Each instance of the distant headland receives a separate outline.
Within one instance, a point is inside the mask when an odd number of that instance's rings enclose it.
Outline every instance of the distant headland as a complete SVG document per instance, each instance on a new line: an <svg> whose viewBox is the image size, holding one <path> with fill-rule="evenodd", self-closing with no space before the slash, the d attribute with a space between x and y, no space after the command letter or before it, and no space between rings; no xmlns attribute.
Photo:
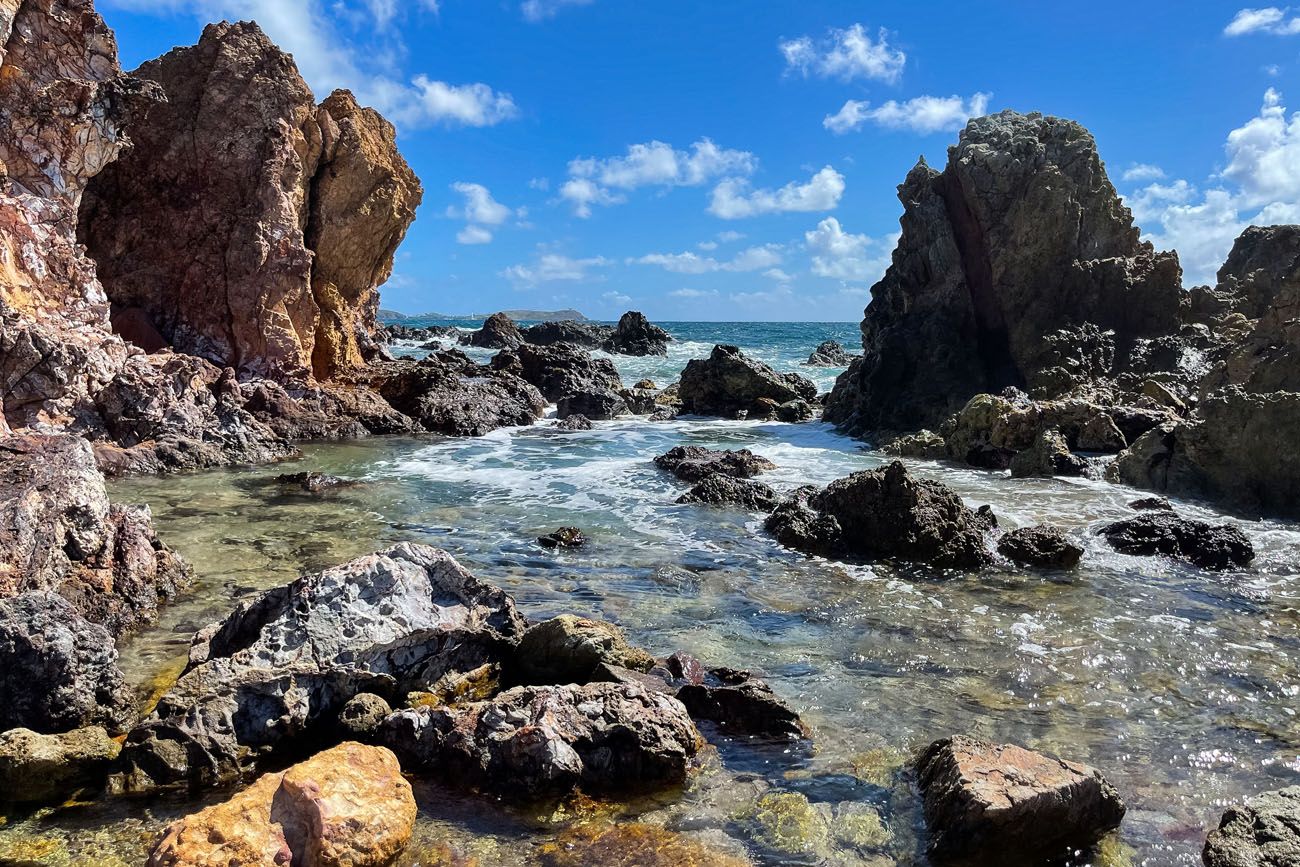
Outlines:
<svg viewBox="0 0 1300 867"><path fill-rule="evenodd" d="M387 324L399 323L412 320L476 320L489 318L490 313L478 313L459 315L450 315L438 313L427 313L410 315L390 310L380 309L377 318L380 323ZM585 315L573 309L565 309L554 311L518 310L500 311L515 321L589 321Z"/></svg>

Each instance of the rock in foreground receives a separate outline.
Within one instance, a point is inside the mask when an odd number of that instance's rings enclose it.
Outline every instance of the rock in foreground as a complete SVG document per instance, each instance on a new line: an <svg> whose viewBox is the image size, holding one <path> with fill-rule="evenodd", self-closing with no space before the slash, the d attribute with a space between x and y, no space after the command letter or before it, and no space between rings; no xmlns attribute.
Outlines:
<svg viewBox="0 0 1300 867"><path fill-rule="evenodd" d="M812 382L796 374L781 374L762 362L746 357L736 346L716 345L707 360L695 359L688 363L681 376L679 393L684 413L732 418L743 412L754 419L774 416L779 405L796 400L813 401L818 392Z"/></svg>
<svg viewBox="0 0 1300 867"><path fill-rule="evenodd" d="M1254 557L1253 545L1240 529L1229 525L1211 525L1205 522L1183 518L1171 512L1153 511L1104 526L1098 532L1119 552L1136 556L1161 556L1183 561L1211 570L1220 570L1247 565Z"/></svg>
<svg viewBox="0 0 1300 867"><path fill-rule="evenodd" d="M1204 867L1294 867L1300 863L1300 785L1262 794L1249 800L1248 805L1232 807L1223 814L1218 827L1209 834L1203 852Z"/></svg>
<svg viewBox="0 0 1300 867"><path fill-rule="evenodd" d="M213 867L217 865L310 865L314 867L384 867L404 849L413 831L417 808L410 784L403 778L396 758L387 749L346 742L280 773L267 774L229 800L174 822L151 852L148 867Z"/></svg>
<svg viewBox="0 0 1300 867"><path fill-rule="evenodd" d="M1005 534L998 540L997 549L999 553L1018 564L1044 569L1072 569L1078 564L1084 552L1083 548L1074 543L1058 528L1043 524L1035 526L1013 530Z"/></svg>
<svg viewBox="0 0 1300 867"><path fill-rule="evenodd" d="M716 506L733 506L753 512L770 512L779 504L778 496L772 488L762 483L749 479L734 478L720 473L712 473L694 485L689 491L677 499L678 504L698 503Z"/></svg>
<svg viewBox="0 0 1300 867"><path fill-rule="evenodd" d="M653 459L656 466L672 473L678 478L687 482L699 482L714 474L718 474L739 479L748 479L777 467L773 462L746 449L718 451L698 446L678 446Z"/></svg>
<svg viewBox="0 0 1300 867"><path fill-rule="evenodd" d="M1049 863L1067 854L1071 847L1087 847L1118 826L1127 810L1113 786L1094 768L1045 756L1013 745L994 745L959 736L933 743L918 759L916 767L924 800L924 815L930 832L929 855L937 861L992 865Z"/></svg>
<svg viewBox="0 0 1300 867"><path fill-rule="evenodd" d="M83 788L96 788L103 785L111 762L119 752L120 746L101 727L90 727L56 735L44 735L25 729L14 729L0 734L0 801L24 803L53 803L68 797Z"/></svg>

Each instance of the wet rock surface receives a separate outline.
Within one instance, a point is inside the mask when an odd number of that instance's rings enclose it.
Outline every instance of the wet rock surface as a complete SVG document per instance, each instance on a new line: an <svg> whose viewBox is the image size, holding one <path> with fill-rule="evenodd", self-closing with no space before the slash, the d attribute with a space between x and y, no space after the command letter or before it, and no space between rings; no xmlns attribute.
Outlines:
<svg viewBox="0 0 1300 867"><path fill-rule="evenodd" d="M470 334L468 338L468 344L476 347L506 349L513 349L523 343L523 338L515 322L503 313L495 313L490 316L479 330Z"/></svg>
<svg viewBox="0 0 1300 867"><path fill-rule="evenodd" d="M1219 570L1247 566L1255 556L1252 543L1241 530L1231 525L1211 525L1205 522L1184 518L1167 511L1149 511L1135 517L1106 525L1097 531L1118 552L1139 556L1161 556L1184 561L1206 569Z"/></svg>
<svg viewBox="0 0 1300 867"><path fill-rule="evenodd" d="M500 367L519 362L521 377L538 388L547 401L557 402L567 396L579 394L609 394L615 396L623 387L622 380L612 362L603 358L595 358L588 352L576 346L562 343L548 346L522 345L510 356L503 353L493 360L494 366Z"/></svg>
<svg viewBox="0 0 1300 867"><path fill-rule="evenodd" d="M308 864L323 867L382 867L392 862L410 840L418 811L410 784L402 777L396 758L387 749L346 742L279 773L265 775L226 802L215 805L173 823L154 847L147 862L152 867L228 864Z"/></svg>
<svg viewBox="0 0 1300 867"><path fill-rule="evenodd" d="M260 758L332 725L342 707L359 692L396 696L432 684L448 673L470 671L505 654L523 636L524 624L509 596L473 577L444 551L407 543L303 578L241 604L226 620L197 634L186 672L161 699L155 712L128 735L115 785L118 790L141 791L176 783L212 785L250 768Z"/></svg>
<svg viewBox="0 0 1300 867"><path fill-rule="evenodd" d="M1045 430L1040 432L1028 449L1018 453L1011 459L1009 467L1012 478L1067 476L1083 476L1088 468L1087 462L1071 453L1066 438L1057 430Z"/></svg>
<svg viewBox="0 0 1300 867"><path fill-rule="evenodd" d="M844 347L834 340L828 340L821 343L810 355L805 363L810 366L826 366L831 367L846 366L853 362L854 356L845 351Z"/></svg>
<svg viewBox="0 0 1300 867"><path fill-rule="evenodd" d="M764 363L747 357L735 346L716 345L708 359L696 359L689 362L682 373L679 392L682 412L731 418L742 412L764 417L774 415L776 406L795 400L813 401L818 393L812 382L796 374L777 372ZM766 407L761 401L771 402Z"/></svg>
<svg viewBox="0 0 1300 867"><path fill-rule="evenodd" d="M755 512L769 512L778 506L779 498L773 488L751 479L737 478L714 472L698 482L677 500L679 504L695 503L718 506L733 506Z"/></svg>
<svg viewBox="0 0 1300 867"><path fill-rule="evenodd" d="M797 714L775 694L767 683L747 672L723 667L705 670L697 663L688 667L674 666L669 659L669 670L678 669L675 682L679 684L676 694L693 718L715 722L723 732L783 739L807 738L808 731Z"/></svg>
<svg viewBox="0 0 1300 867"><path fill-rule="evenodd" d="M42 734L26 729L13 729L0 734L0 801L31 803L56 803L82 790L94 791L102 787L112 761L121 749L102 727L93 726L59 734Z"/></svg>
<svg viewBox="0 0 1300 867"><path fill-rule="evenodd" d="M1209 833L1203 852L1203 864L1207 867L1284 867L1300 863L1300 785L1265 793L1251 799L1244 805L1232 807L1223 814L1217 827Z"/></svg>
<svg viewBox="0 0 1300 867"><path fill-rule="evenodd" d="M416 420L424 430L458 436L481 436L501 427L530 425L544 414L546 402L532 385L510 372L477 365L459 352L440 352L417 362L401 361L372 365L368 374L369 382L394 408Z"/></svg>
<svg viewBox="0 0 1300 867"><path fill-rule="evenodd" d="M913 479L899 461L877 470L859 472L831 483L824 490L801 488L775 510L765 525L782 544L808 553L832 557L850 557L870 560L887 558L930 563L941 568L977 569L993 562L985 537L992 525L988 514L971 510L949 488L935 481Z"/></svg>
<svg viewBox="0 0 1300 867"><path fill-rule="evenodd" d="M578 548L586 545L587 539L580 529L573 527L562 527L555 531L539 537L538 541L544 548Z"/></svg>
<svg viewBox="0 0 1300 867"><path fill-rule="evenodd" d="M1073 569L1080 561L1084 552L1083 548L1070 540L1060 529L1045 524L1009 531L998 539L997 551L1011 561L1021 565L1049 569Z"/></svg>
<svg viewBox="0 0 1300 867"><path fill-rule="evenodd" d="M592 323L564 320L543 322L521 329L521 334L527 343L537 346L550 346L558 344L565 344L590 349L600 349L614 333L614 327Z"/></svg>
<svg viewBox="0 0 1300 867"><path fill-rule="evenodd" d="M297 473L283 474L276 477L275 482L283 488L313 494L318 494L356 485L355 481L313 471L306 471Z"/></svg>
<svg viewBox="0 0 1300 867"><path fill-rule="evenodd" d="M676 447L653 459L656 466L669 472L685 482L699 482L714 474L740 479L750 478L777 467L771 461L746 449L717 451L690 445Z"/></svg>
<svg viewBox="0 0 1300 867"><path fill-rule="evenodd" d="M558 420L555 426L557 429L569 431L587 431L592 430L594 426L591 420L582 414L574 413L566 416Z"/></svg>
<svg viewBox="0 0 1300 867"><path fill-rule="evenodd" d="M397 753L406 769L436 773L457 784L481 789L517 800L569 793L577 787L593 792L628 792L652 790L683 782L703 741L686 710L677 699L635 684L595 683L583 685L515 687L489 701L456 707L424 707L396 712L385 722L380 739Z"/></svg>
<svg viewBox="0 0 1300 867"><path fill-rule="evenodd" d="M1039 864L1065 856L1072 847L1088 847L1118 825L1127 811L1117 792L1096 769L1009 745L995 745L960 736L932 743L917 760L916 769L924 800L925 819L930 833L928 852L937 862L971 864Z"/></svg>
<svg viewBox="0 0 1300 867"><path fill-rule="evenodd" d="M598 668L604 664L637 671L647 671L655 662L647 652L630 645L621 629L613 624L569 615L560 615L549 620L529 627L522 637L516 650L510 676L519 683L527 685L569 684L585 684L596 678Z"/></svg>
<svg viewBox="0 0 1300 867"><path fill-rule="evenodd" d="M612 335L603 343L602 348L611 353L635 356L666 355L667 344L672 340L667 331L650 323L644 315L635 311L630 311L622 315Z"/></svg>

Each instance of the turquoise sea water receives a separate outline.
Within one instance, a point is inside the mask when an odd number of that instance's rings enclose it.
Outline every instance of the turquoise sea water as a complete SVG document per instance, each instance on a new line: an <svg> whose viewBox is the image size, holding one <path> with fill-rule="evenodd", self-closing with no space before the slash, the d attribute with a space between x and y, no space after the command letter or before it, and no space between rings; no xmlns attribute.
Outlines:
<svg viewBox="0 0 1300 867"><path fill-rule="evenodd" d="M905 758L934 739L960 732L1018 743L1096 765L1116 784L1131 808L1122 829L1097 852L1080 854L1074 863L1195 866L1205 833L1226 806L1257 792L1300 782L1300 533L1294 525L1242 521L1193 503L1177 504L1188 515L1240 524L1259 551L1251 568L1219 574L1113 553L1097 540L1096 527L1126 515L1135 490L1083 479L1027 480L934 462L910 462L913 472L952 485L971 506L990 504L1005 528L1050 520L1087 548L1082 567L1068 574L995 569L971 575L887 564L855 566L802 557L773 543L754 514L674 503L686 486L654 467L650 458L682 443L755 450L779 466L763 479L782 492L880 465L886 457L822 424L685 418L661 425L626 417L585 432L559 432L552 419L476 439L390 438L308 446L295 464L115 482L115 499L150 504L160 535L194 563L199 580L149 629L123 646L123 667L141 690L182 663L192 632L226 614L236 599L400 540L443 546L479 575L508 589L531 618L570 612L619 622L633 640L660 655L684 648L708 662L758 670L803 716L815 735L810 750L734 742L707 731L716 748L685 793L623 806L617 812L762 864L923 865L924 830ZM538 846L556 834L556 819L421 783L418 837L402 865L440 863L429 854L445 843L487 865L536 864ZM104 803L13 820L0 829L0 858L35 839L58 851L35 863L137 863L156 829L193 802ZM857 348L856 324L669 323L676 340L667 359L613 357L625 381L671 382L689 358L706 356L715 341L733 343L782 370L799 370L827 389L838 371L797 366L825 338ZM317 469L365 482L323 498L286 493L271 481L287 469ZM581 527L592 541L581 551L543 551L535 537L565 524ZM792 844L767 827L773 802L798 809L799 840ZM887 835L850 832L868 811L880 817Z"/></svg>

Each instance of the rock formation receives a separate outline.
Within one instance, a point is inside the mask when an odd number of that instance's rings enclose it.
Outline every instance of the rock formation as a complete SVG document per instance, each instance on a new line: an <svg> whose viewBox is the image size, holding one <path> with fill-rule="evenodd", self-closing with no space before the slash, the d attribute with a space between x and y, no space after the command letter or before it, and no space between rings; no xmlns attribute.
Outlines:
<svg viewBox="0 0 1300 867"><path fill-rule="evenodd" d="M1211 570L1222 570L1234 567L1244 567L1254 559L1254 548L1248 537L1237 527L1230 525L1212 525L1205 522L1184 518L1166 510L1146 511L1138 516L1105 525L1097 531L1114 548L1122 553L1139 556L1161 556L1183 561Z"/></svg>
<svg viewBox="0 0 1300 867"><path fill-rule="evenodd" d="M107 168L89 186L81 208L79 235L98 264L100 278L117 312L131 311L134 335L150 327L172 348L241 372L284 380L312 375L322 379L361 365L371 348L379 285L389 277L395 252L422 197L419 182L396 149L394 128L343 90L318 105L289 56L276 48L253 22L207 26L197 46L177 49L140 67L134 74L160 84L167 99L126 126L138 149Z"/></svg>
<svg viewBox="0 0 1300 867"><path fill-rule="evenodd" d="M486 320L481 328L469 335L468 344L472 346L488 348L505 349L514 349L524 341L517 326L511 318L502 313L495 313Z"/></svg>
<svg viewBox="0 0 1300 867"><path fill-rule="evenodd" d="M1009 531L998 539L997 551L1012 562L1031 567L1049 569L1072 569L1078 564L1085 550L1070 540L1061 529L1047 525L1038 525Z"/></svg>
<svg viewBox="0 0 1300 867"><path fill-rule="evenodd" d="M1180 270L1174 253L1158 253L1144 242L1106 175L1091 135L1081 125L1063 119L1007 112L970 121L940 173L920 161L898 190L904 209L901 238L885 277L874 287L862 326L864 354L839 380L826 408L826 418L856 433L934 428L975 394L1017 386L1040 398L1057 397L1137 365L1143 341L1179 332Z"/></svg>
<svg viewBox="0 0 1300 867"><path fill-rule="evenodd" d="M118 754L120 746L102 727L92 726L59 734L40 734L24 728L13 729L0 734L0 789L7 799L22 803L57 803L84 789L93 791L102 786L111 762Z"/></svg>
<svg viewBox="0 0 1300 867"><path fill-rule="evenodd" d="M852 363L854 356L845 351L842 345L833 339L822 342L810 355L805 364L809 366L834 367L846 366Z"/></svg>
<svg viewBox="0 0 1300 867"><path fill-rule="evenodd" d="M1265 793L1249 800L1248 804L1230 808L1222 816L1219 824L1208 836L1203 852L1204 867L1286 867L1300 862L1300 785Z"/></svg>
<svg viewBox="0 0 1300 867"><path fill-rule="evenodd" d="M604 343L602 348L611 353L635 356L666 355L667 343L672 339L665 330L650 323L642 313L630 310L621 317L613 333Z"/></svg>
<svg viewBox="0 0 1300 867"><path fill-rule="evenodd" d="M771 512L780 502L775 491L767 485L751 479L737 478L714 472L696 483L691 489L676 500L679 505L697 503L720 506L734 506L753 512Z"/></svg>
<svg viewBox="0 0 1300 867"><path fill-rule="evenodd" d="M750 417L763 418L775 415L779 406L792 401L812 401L817 395L815 384L803 377L793 373L781 374L762 362L746 357L736 346L716 345L708 359L692 359L683 371L680 382L680 396L683 412L732 418L743 412Z"/></svg>
<svg viewBox="0 0 1300 867"><path fill-rule="evenodd" d="M761 455L757 455L747 449L731 450L712 450L699 446L678 446L654 458L654 465L671 473L681 480L694 483L716 474L727 476L738 479L749 479L769 470L776 469L776 464Z"/></svg>

